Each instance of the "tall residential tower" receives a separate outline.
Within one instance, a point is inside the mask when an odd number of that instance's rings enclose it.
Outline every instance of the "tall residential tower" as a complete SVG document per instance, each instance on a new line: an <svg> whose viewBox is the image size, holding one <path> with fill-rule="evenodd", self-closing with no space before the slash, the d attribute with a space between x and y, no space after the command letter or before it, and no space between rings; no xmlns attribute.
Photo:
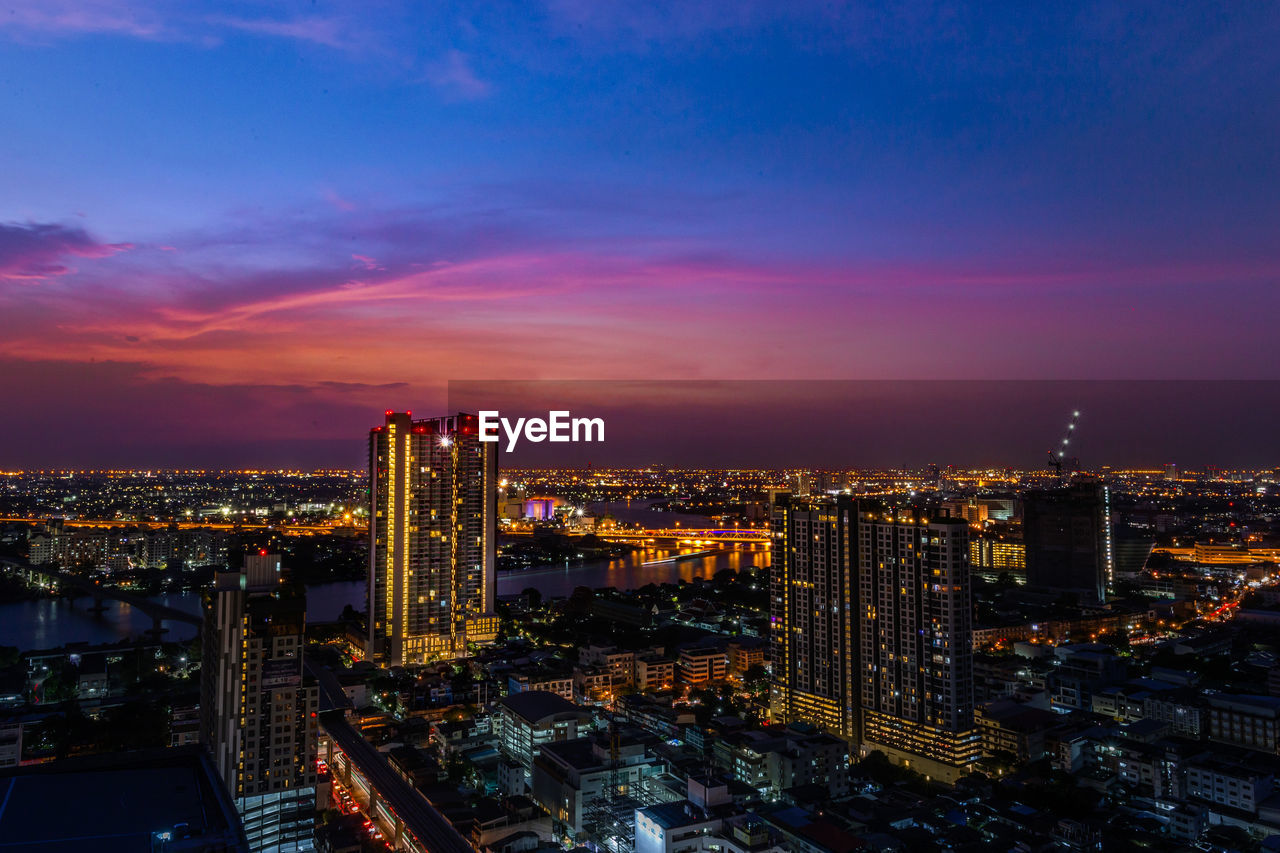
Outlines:
<svg viewBox="0 0 1280 853"><path fill-rule="evenodd" d="M855 559L856 508L852 499L780 495L775 504L772 525L774 540L771 574L771 647L774 675L771 691L771 715L778 721L808 720L853 742L858 738L857 703L853 701L856 667L855 641L852 611L858 595Z"/></svg>
<svg viewBox="0 0 1280 853"><path fill-rule="evenodd" d="M494 614L497 477L496 443L480 442L477 416L466 414L414 421L410 413L387 412L384 425L372 428L369 441L371 545L368 598L369 610L368 654L374 660L391 666L466 655L468 643L490 641L497 636L497 618Z"/></svg>
<svg viewBox="0 0 1280 853"><path fill-rule="evenodd" d="M863 754L879 749L894 761L949 784L970 771L982 753L973 721L972 605L971 600L968 525L964 519L931 518L921 508L861 500L858 505L857 535L859 648Z"/></svg>
<svg viewBox="0 0 1280 853"><path fill-rule="evenodd" d="M315 849L312 836L317 805L317 738L318 686L303 674L306 598L280 586L280 557L266 552L247 557L242 571L218 573L205 601L201 696L201 737L241 816L251 849L268 853L298 853Z"/></svg>

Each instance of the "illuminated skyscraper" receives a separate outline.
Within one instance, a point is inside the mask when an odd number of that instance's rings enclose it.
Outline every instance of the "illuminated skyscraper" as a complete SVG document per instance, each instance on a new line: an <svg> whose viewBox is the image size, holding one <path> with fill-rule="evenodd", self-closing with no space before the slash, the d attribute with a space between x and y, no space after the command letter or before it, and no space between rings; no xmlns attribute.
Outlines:
<svg viewBox="0 0 1280 853"><path fill-rule="evenodd" d="M894 761L948 783L969 772L981 753L980 738L973 725L972 617L968 529L965 519L932 519L919 508L860 501L857 514L858 642L863 754L879 749Z"/></svg>
<svg viewBox="0 0 1280 853"><path fill-rule="evenodd" d="M814 498L780 495L775 504L773 518L774 543L771 573L771 637L774 680L771 690L771 713L777 721L804 720L819 724L832 733L855 741L858 730L857 703L852 700L857 667L851 616L858 593L854 555L856 520L855 502L849 498Z"/></svg>
<svg viewBox="0 0 1280 853"><path fill-rule="evenodd" d="M468 643L492 641L497 635L497 618L494 614L497 481L497 443L480 442L477 417L466 414L414 421L409 413L387 412L384 425L371 429L369 445L371 543L368 599L369 611L369 657L390 666L466 655Z"/></svg>
<svg viewBox="0 0 1280 853"><path fill-rule="evenodd" d="M242 571L218 573L205 601L201 696L201 736L241 815L251 850L269 853L291 853L314 850L313 832L317 803L316 780L318 687L302 670L305 641L305 597L280 588L280 556L264 553L247 557Z"/></svg>

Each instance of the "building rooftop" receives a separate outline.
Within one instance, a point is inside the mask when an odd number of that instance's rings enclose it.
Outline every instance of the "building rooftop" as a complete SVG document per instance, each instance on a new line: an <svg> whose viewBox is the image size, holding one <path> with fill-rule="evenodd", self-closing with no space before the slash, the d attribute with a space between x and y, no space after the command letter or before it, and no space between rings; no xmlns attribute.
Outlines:
<svg viewBox="0 0 1280 853"><path fill-rule="evenodd" d="M42 853L152 853L164 832L185 851L249 851L235 808L205 754L196 746L77 757L39 765L0 771L0 839L5 850L38 850Z"/></svg>
<svg viewBox="0 0 1280 853"><path fill-rule="evenodd" d="M651 805L639 811L661 827L668 830L675 828L703 822L710 819L701 808L686 800Z"/></svg>
<svg viewBox="0 0 1280 853"><path fill-rule="evenodd" d="M499 703L531 724L539 723L562 714L590 716L590 712L567 700L558 694L547 691L535 691L513 693L503 698Z"/></svg>
<svg viewBox="0 0 1280 853"><path fill-rule="evenodd" d="M542 754L549 758L553 757L562 765L584 772L604 766L604 762L597 756L591 738L583 737L575 739L553 742L542 745L541 750Z"/></svg>

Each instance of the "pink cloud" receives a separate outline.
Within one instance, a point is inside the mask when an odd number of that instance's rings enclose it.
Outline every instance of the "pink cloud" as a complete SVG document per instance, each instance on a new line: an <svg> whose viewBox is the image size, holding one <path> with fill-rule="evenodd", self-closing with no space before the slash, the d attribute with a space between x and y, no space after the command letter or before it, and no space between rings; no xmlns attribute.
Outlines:
<svg viewBox="0 0 1280 853"><path fill-rule="evenodd" d="M175 33L158 12L144 3L125 2L121 0L8 0L0 14L0 31L15 34L77 35L86 34L113 34L149 40L168 39Z"/></svg>
<svg viewBox="0 0 1280 853"><path fill-rule="evenodd" d="M335 191L331 189L325 189L322 194L324 199L332 206L336 209L345 212L355 211L356 207L354 203L343 197Z"/></svg>
<svg viewBox="0 0 1280 853"><path fill-rule="evenodd" d="M1018 256L901 259L855 256L821 263L803 262L775 251L755 253L663 234L584 238L572 220L558 231L487 209L482 217L434 209L413 211L364 211L357 217L328 212L235 221L220 229L165 238L178 252L137 252L69 274L67 258L113 255L125 245L103 244L79 230L51 225L0 226L0 276L64 275L44 288L0 288L0 357L74 362L129 361L147 376L210 384L409 383L406 400L455 376L505 378L513 371L546 378L807 376L1090 375L1118 364L1136 373L1219 370L1231 359L1190 361L1175 345L1182 336L1203 334L1205 282L1222 282L1239 295L1216 306L1274 305L1264 286L1280 271L1275 264L1214 264L1193 256L1172 260L1067 252ZM1265 311L1240 309L1231 319L1233 341L1251 346L1261 364L1276 345L1258 332ZM1166 303L1157 297L1167 287L1180 295ZM1080 345L1081 328L1089 328L1089 345Z"/></svg>
<svg viewBox="0 0 1280 853"><path fill-rule="evenodd" d="M40 280L69 273L73 270L64 260L70 257L103 258L134 247L128 243L109 244L98 242L82 229L49 223L0 224L0 281Z"/></svg>
<svg viewBox="0 0 1280 853"><path fill-rule="evenodd" d="M213 17L208 19L209 23L253 34L276 37L311 43L331 48L345 50L353 48L355 44L350 25L333 18L313 17L279 20L264 18Z"/></svg>
<svg viewBox="0 0 1280 853"><path fill-rule="evenodd" d="M430 82L447 95L464 100L476 100L488 96L492 89L491 84L480 78L471 66L471 59L465 54L455 49L450 51L440 60L427 68L427 78Z"/></svg>
<svg viewBox="0 0 1280 853"><path fill-rule="evenodd" d="M96 34L121 36L154 41L188 41L216 47L228 32L239 32L309 44L350 52L371 53L382 52L383 36L356 16L349 18L316 15L287 18L241 15L203 15L197 10L156 0L8 0L0 17L0 32L16 38L65 37ZM273 7L265 6L267 13L274 11Z"/></svg>

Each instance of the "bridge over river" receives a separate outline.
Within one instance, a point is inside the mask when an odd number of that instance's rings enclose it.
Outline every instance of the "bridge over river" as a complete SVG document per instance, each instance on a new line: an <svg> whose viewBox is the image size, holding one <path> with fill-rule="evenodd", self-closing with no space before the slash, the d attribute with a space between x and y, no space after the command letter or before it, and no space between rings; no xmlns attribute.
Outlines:
<svg viewBox="0 0 1280 853"><path fill-rule="evenodd" d="M54 584L60 588L69 588L79 591L92 598L94 603L90 610L100 612L104 610L103 599L109 599L125 603L152 618L153 626L149 633L157 637L165 631L163 622L183 622L200 627L203 623L202 617L117 588L102 586L99 581L60 570L52 566L40 566L17 560L0 558L0 565L6 571L20 575L29 582L41 580Z"/></svg>

